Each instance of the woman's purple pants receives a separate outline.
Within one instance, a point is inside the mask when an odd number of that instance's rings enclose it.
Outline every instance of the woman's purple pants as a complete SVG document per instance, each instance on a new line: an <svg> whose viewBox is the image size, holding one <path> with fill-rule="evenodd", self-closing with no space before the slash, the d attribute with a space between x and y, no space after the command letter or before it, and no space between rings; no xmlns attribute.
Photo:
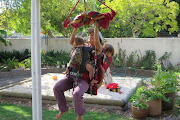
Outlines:
<svg viewBox="0 0 180 120"><path fill-rule="evenodd" d="M57 100L59 109L62 112L67 112L69 108L68 107L66 99L64 93L66 91L73 88L73 80L77 79L78 86L74 88L73 95L74 105L75 113L80 116L81 116L85 113L84 102L83 96L86 91L87 91L89 87L88 83L84 80L80 78L76 78L75 76L65 76L65 77L58 81L55 85L53 89L54 90L54 94Z"/></svg>

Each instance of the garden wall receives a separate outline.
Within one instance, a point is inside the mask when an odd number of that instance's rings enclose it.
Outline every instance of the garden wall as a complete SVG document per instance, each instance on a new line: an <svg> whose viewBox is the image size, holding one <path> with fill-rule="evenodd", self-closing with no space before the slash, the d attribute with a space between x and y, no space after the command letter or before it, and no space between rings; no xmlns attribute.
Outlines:
<svg viewBox="0 0 180 120"><path fill-rule="evenodd" d="M118 53L118 45L124 50L126 50L126 55L128 56L133 52L137 51L139 54L139 50L141 52L142 56L145 55L145 51L148 50L154 50L157 58L160 58L165 52L172 53L170 60L170 62L174 65L175 65L180 62L180 38L106 38L107 42L113 45L115 49L115 53ZM54 50L54 51L58 51L63 50L67 52L70 52L72 47L71 46L69 43L69 38L57 38L55 39L51 39L47 40L43 39L41 41L42 48L47 51ZM12 44L12 46L5 46L2 44L0 44L0 51L7 50L5 51L9 51L16 50L21 51L25 49L31 49L31 40L29 39L9 39L9 40Z"/></svg>

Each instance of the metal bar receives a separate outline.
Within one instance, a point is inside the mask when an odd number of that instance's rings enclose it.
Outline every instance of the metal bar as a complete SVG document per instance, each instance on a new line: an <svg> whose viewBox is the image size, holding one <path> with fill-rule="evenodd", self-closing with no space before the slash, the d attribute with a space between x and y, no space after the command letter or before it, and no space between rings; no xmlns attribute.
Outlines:
<svg viewBox="0 0 180 120"><path fill-rule="evenodd" d="M32 112L33 120L42 120L42 103L41 86L41 55L40 51L41 47L40 34L40 0L31 0L31 65L32 83Z"/></svg>

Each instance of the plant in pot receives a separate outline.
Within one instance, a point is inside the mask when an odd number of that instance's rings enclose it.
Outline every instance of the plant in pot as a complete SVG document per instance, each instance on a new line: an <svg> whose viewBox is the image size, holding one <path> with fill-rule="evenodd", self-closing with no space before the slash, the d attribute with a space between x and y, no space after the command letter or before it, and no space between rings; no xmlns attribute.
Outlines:
<svg viewBox="0 0 180 120"><path fill-rule="evenodd" d="M57 68L60 68L60 61L57 61Z"/></svg>
<svg viewBox="0 0 180 120"><path fill-rule="evenodd" d="M62 68L65 68L65 61L63 61L62 64Z"/></svg>
<svg viewBox="0 0 180 120"><path fill-rule="evenodd" d="M151 116L157 116L161 115L162 111L162 100L168 102L169 100L164 96L166 95L162 94L160 90L156 88L149 88L151 89L146 89L148 90L144 91L145 97L147 99L147 103L149 106L149 111L148 115Z"/></svg>
<svg viewBox="0 0 180 120"><path fill-rule="evenodd" d="M145 119L147 117L148 111L149 106L147 105L146 100L144 94L145 88L144 86L139 88L138 88L135 94L131 96L130 102L132 102L132 107L131 105L132 113L133 117L136 119Z"/></svg>
<svg viewBox="0 0 180 120"><path fill-rule="evenodd" d="M176 74L173 73L175 72L169 71L164 71L162 72L162 76L161 80L162 78L161 82L162 80L160 87L163 94L169 99L170 99L170 102L162 101L162 110L172 110L174 106L176 96L176 92L179 91L179 87L180 87L178 80L178 78Z"/></svg>
<svg viewBox="0 0 180 120"><path fill-rule="evenodd" d="M148 90L147 89L145 93L148 100L148 102L147 102L149 106L149 116L159 116L161 114L162 110L162 100L168 102L169 102L169 101L162 92L161 85L163 81L162 82L162 77L164 74L162 70L160 65L158 64L156 64L157 70L156 74L153 76L154 77L150 79L151 86Z"/></svg>

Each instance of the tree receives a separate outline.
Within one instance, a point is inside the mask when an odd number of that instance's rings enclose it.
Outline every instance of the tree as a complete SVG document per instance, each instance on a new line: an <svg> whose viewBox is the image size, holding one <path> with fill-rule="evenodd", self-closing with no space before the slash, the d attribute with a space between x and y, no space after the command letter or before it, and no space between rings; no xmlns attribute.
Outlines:
<svg viewBox="0 0 180 120"><path fill-rule="evenodd" d="M48 34L51 35L51 32L54 31L58 33L61 33L63 36L68 37L71 35L73 29L70 25L66 30L63 26L62 23L66 18L76 2L73 0L41 0L41 9L40 7L41 13L41 30L42 30L44 34ZM6 2L6 9L3 13L2 15L5 17L4 24L3 22L4 27L19 33L30 34L31 24L31 1L29 0L15 0L19 2L12 3L15 5L13 5L7 1ZM79 13L84 11L84 6L83 1L80 1L80 2L73 12L69 19L72 20ZM87 10L90 10L92 7L92 1L89 1L87 5ZM79 28L82 30L84 27ZM16 6L17 7L12 7L12 6Z"/></svg>
<svg viewBox="0 0 180 120"><path fill-rule="evenodd" d="M0 31L0 42L2 42L6 47L8 42L10 46L11 44L12 46L11 42L5 40L4 37L7 33L5 32L7 31L1 30Z"/></svg>
<svg viewBox="0 0 180 120"><path fill-rule="evenodd" d="M179 31L177 32L180 32L180 11L176 19L178 23ZM180 6L180 0L171 0L169 1L174 1L178 3Z"/></svg>
<svg viewBox="0 0 180 120"><path fill-rule="evenodd" d="M157 32L163 30L168 30L170 34L176 31L178 31L178 25L176 19L177 14L178 16L179 11L179 7L178 3L174 2L175 1L169 2L169 0L117 0L109 1L111 0L106 0L106 2L105 3L113 9L118 12L116 19L115 28L126 26L128 29L131 28L131 36L136 38L140 36L153 37L157 36ZM108 10L107 8L102 5L101 8L101 12L107 12ZM116 33L115 30L114 33Z"/></svg>

